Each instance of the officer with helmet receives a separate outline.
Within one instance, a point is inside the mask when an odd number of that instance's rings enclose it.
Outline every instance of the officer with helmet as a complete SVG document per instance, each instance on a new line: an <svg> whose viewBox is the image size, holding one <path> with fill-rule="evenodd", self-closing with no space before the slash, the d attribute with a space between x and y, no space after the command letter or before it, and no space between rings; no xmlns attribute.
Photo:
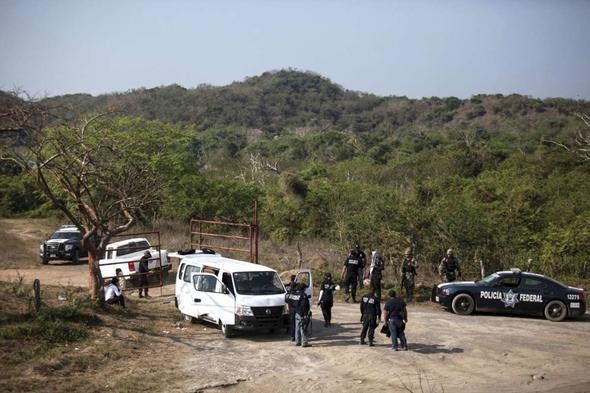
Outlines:
<svg viewBox="0 0 590 393"><path fill-rule="evenodd" d="M449 248L447 251L446 256L442 259L438 268L441 279L450 282L455 281L458 276L461 280L462 276L458 259L455 257L453 249Z"/></svg>

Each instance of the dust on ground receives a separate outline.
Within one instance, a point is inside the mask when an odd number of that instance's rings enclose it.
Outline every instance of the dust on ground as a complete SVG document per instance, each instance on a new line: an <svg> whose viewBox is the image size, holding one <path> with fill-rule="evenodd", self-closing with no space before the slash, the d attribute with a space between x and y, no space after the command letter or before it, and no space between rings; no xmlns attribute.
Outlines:
<svg viewBox="0 0 590 393"><path fill-rule="evenodd" d="M205 323L192 324L181 320L173 301L174 285L168 285L161 289L151 289L151 299L139 299L135 293L128 292L128 310L116 310L96 332L95 338L81 345L80 351L95 352L102 347L109 347L117 359L111 367L107 358L104 366L93 369L92 374L66 375L42 373L43 367L29 370L21 376L43 390L58 390L64 384L59 378L67 378L69 390L82 391L258 392L305 391L339 392L346 388L358 392L381 390L407 392L446 392L460 390L471 392L590 392L590 375L586 372L590 360L590 317L557 323L541 319L482 314L466 317L457 316L430 304L410 304L407 334L410 351L394 353L386 336L376 333L376 347L359 346L360 316L358 304L336 303L333 310L333 327L323 327L320 309L314 307L311 348L295 347L283 332L244 333L230 339L224 338L216 326ZM42 283L50 283L55 275L44 273L61 266L51 265L33 271ZM65 269L84 278L88 266L73 265ZM11 376L4 386L18 386L19 376ZM71 378L78 378L81 383L72 383Z"/></svg>

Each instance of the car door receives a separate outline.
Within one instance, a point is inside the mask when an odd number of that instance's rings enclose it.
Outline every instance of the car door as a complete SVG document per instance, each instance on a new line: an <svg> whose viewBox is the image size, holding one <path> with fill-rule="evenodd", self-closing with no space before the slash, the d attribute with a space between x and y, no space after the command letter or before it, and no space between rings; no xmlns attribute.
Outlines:
<svg viewBox="0 0 590 393"><path fill-rule="evenodd" d="M303 283L307 286L305 291L308 297L311 304L313 304L313 281L312 274L310 269L302 269L297 272L295 282L299 283Z"/></svg>
<svg viewBox="0 0 590 393"><path fill-rule="evenodd" d="M519 286L519 294L520 312L527 314L543 314L544 308L544 298L546 298L548 287L547 283L543 280L535 277L523 277Z"/></svg>
<svg viewBox="0 0 590 393"><path fill-rule="evenodd" d="M198 318L199 314L199 303L194 302L192 286L192 274L200 272L200 268L201 267L187 264L182 273L182 277L179 278L177 290L178 302L178 307L181 313L188 315L192 317Z"/></svg>
<svg viewBox="0 0 590 393"><path fill-rule="evenodd" d="M219 279L214 275L210 273L196 273L192 275L191 297L193 302L199 313L199 318L205 319L215 323L221 322L227 325L235 325L235 319L234 313L235 307L235 297Z"/></svg>
<svg viewBox="0 0 590 393"><path fill-rule="evenodd" d="M519 296L519 285L521 280L520 276L514 275L508 276L500 276L496 281L495 286L496 290L500 292L500 298L495 300L495 307L490 310L490 311L506 313L517 313L521 311L522 307L518 298Z"/></svg>

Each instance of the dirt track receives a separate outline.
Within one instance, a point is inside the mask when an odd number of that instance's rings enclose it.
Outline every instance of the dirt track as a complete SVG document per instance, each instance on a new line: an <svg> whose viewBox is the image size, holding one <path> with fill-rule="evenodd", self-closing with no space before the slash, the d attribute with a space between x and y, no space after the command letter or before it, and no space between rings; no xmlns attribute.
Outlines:
<svg viewBox="0 0 590 393"><path fill-rule="evenodd" d="M553 323L543 319L482 315L460 317L428 304L410 305L407 332L410 352L394 352L383 335L377 334L377 346L373 348L357 345L360 329L358 305L339 303L334 306L333 328L324 328L320 320L321 312L314 308L312 348L297 348L281 333L269 334L246 334L226 340L214 326L203 324L181 325L159 338L159 344L150 350L153 357L168 365L166 383L161 389L170 391L245 392L308 391L339 392L346 388L353 391L449 392L459 390L466 392L590 392L590 376L587 369L590 359L590 317L587 313L584 319ZM82 265L51 265L18 272L27 281L40 277L42 283L85 285L88 266ZM167 317L178 315L172 303L173 285L168 285L162 291L163 297L155 297L143 304L131 294L131 306L151 305ZM0 270L0 280L6 281L14 277L16 271ZM160 295L160 290L152 290L152 295Z"/></svg>

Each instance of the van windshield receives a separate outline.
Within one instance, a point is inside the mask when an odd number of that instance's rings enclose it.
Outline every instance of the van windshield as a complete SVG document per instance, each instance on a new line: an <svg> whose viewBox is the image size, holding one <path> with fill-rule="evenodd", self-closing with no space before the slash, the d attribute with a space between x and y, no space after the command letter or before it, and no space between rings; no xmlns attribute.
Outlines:
<svg viewBox="0 0 590 393"><path fill-rule="evenodd" d="M273 271L257 271L255 272L243 272L233 273L233 276L237 293L247 295L285 294L285 289L277 273Z"/></svg>

